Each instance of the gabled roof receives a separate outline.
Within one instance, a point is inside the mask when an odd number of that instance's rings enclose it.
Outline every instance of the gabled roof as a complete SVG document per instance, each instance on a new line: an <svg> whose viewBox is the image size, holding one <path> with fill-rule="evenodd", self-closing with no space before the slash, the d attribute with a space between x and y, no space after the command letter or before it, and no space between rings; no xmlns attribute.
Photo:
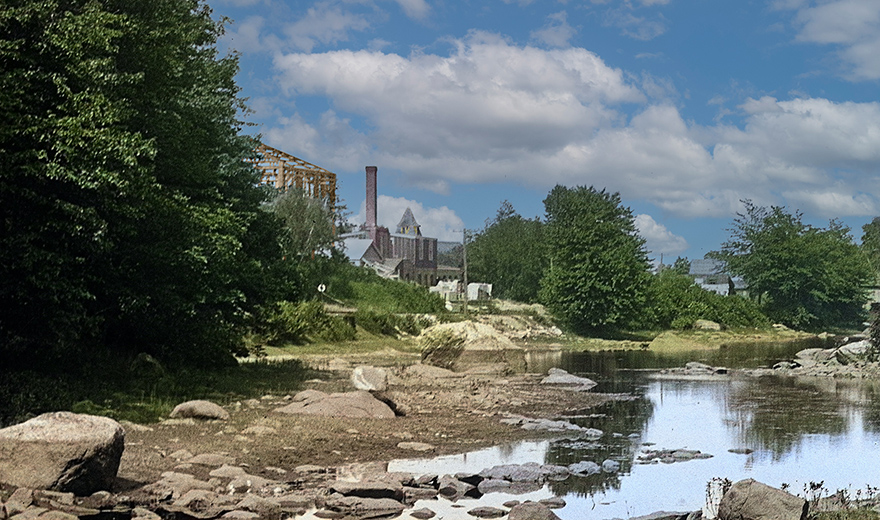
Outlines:
<svg viewBox="0 0 880 520"><path fill-rule="evenodd" d="M706 275L721 274L726 270L726 266L724 262L716 259L705 258L703 259L696 259L691 261L689 273L691 275Z"/></svg>
<svg viewBox="0 0 880 520"><path fill-rule="evenodd" d="M397 226L396 233L406 235L419 236L421 235L420 226L417 222L410 208L407 207L400 221Z"/></svg>
<svg viewBox="0 0 880 520"><path fill-rule="evenodd" d="M371 239L353 238L344 238L345 249L345 253L350 261L356 261L361 260L372 245L373 241Z"/></svg>

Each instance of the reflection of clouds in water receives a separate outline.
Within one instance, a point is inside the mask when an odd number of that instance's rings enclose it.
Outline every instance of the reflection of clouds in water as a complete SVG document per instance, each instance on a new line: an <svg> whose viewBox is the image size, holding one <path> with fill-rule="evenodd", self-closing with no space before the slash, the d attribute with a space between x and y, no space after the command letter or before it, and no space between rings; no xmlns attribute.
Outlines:
<svg viewBox="0 0 880 520"><path fill-rule="evenodd" d="M638 394L639 398L608 412L605 418L593 418L589 425L607 432L598 442L570 439L521 443L430 461L393 461L388 470L436 473L476 472L495 465L531 462L562 464L590 460L601 464L605 457L622 461L622 473L576 477L548 484L530 500L561 494L569 505L555 513L564 520L587 518L627 518L660 510L679 511L698 510L702 505L706 484L712 477L724 477L735 481L750 477L776 487L786 482L798 494L809 481L824 481L828 489L880 483L880 465L865 464L866 454L873 457L880 448L880 382L854 382L825 379L811 383L779 382L772 378L733 380L713 382L647 380L643 373L623 373L616 383ZM692 449L713 454L714 458L669 464L632 464L645 442L655 443L650 449ZM500 504L511 497L489 494L479 504ZM476 501L461 509L451 509L448 518L468 518L466 512ZM728 453L729 448L755 448L752 454ZM639 438L628 439L630 432L639 434ZM561 367L585 375L571 366ZM424 504L433 509L438 502ZM524 500L523 495L511 499Z"/></svg>

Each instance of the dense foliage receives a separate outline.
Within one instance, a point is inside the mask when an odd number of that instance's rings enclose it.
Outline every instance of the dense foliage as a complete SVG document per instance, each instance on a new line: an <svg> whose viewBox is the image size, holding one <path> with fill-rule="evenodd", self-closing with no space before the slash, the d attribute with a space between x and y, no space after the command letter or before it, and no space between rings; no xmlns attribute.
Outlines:
<svg viewBox="0 0 880 520"><path fill-rule="evenodd" d="M556 185L545 200L546 218L545 234L548 252L548 267L541 282L541 300L564 325L579 333L601 332L625 327L643 310L645 301L645 289L650 278L648 258L644 248L644 240L637 234L631 210L622 205L619 194L585 187L568 188Z"/></svg>
<svg viewBox="0 0 880 520"><path fill-rule="evenodd" d="M0 106L4 123L0 128L0 205L3 209L3 228L0 238L0 364L24 366L89 354L101 346L118 353L146 352L161 358L203 363L221 361L240 348L240 331L254 305L291 295L297 286L279 282L294 277L271 277L291 269L280 261L275 217L259 208L266 194L255 186L255 171L242 160L250 154L254 144L239 132L235 57L218 57L215 44L222 28L211 19L208 9L195 0L156 0L144 3L119 0L9 0L0 7Z"/></svg>
<svg viewBox="0 0 880 520"><path fill-rule="evenodd" d="M750 294L759 301L764 312L773 320L792 327L810 329L859 323L863 317L863 308L867 301L865 286L874 278L866 255L853 241L849 228L833 220L823 229L804 224L800 213L791 214L779 207L763 208L745 200L745 213L737 215L729 239L714 256L726 262L731 273L742 276L747 282Z"/></svg>
<svg viewBox="0 0 880 520"><path fill-rule="evenodd" d="M880 281L880 217L874 217L870 223L866 224L862 227L863 232L862 241L862 248L866 255L873 271L874 275L874 282Z"/></svg>
<svg viewBox="0 0 880 520"><path fill-rule="evenodd" d="M726 296L702 289L694 283L693 279L678 272L674 269L665 269L652 278L648 286L646 307L641 326L651 329L687 329L700 319L710 320L731 328L751 327L760 328L770 326L767 318L753 301L734 295Z"/></svg>
<svg viewBox="0 0 880 520"><path fill-rule="evenodd" d="M540 288L540 282L547 264L547 249L544 241L543 224L539 219L525 219L516 213L512 205L505 200L494 220L474 236L467 248L469 280L492 282L494 297L532 303L537 301Z"/></svg>

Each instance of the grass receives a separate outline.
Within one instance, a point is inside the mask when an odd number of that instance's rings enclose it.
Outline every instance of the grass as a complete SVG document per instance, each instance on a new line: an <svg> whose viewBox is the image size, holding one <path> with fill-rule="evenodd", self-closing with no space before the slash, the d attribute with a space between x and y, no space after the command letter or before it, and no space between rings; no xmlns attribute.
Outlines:
<svg viewBox="0 0 880 520"><path fill-rule="evenodd" d="M252 363L212 370L167 370L153 364L153 370L133 369L129 366L102 367L102 374L79 375L59 374L48 375L31 372L15 372L6 374L0 385L0 426L17 423L44 412L67 410L111 417L115 419L143 423L156 422L167 415L180 402L195 399L207 399L223 404L237 400L258 397L268 393L285 394L297 391L302 382L317 375L298 360L271 361L259 360Z"/></svg>

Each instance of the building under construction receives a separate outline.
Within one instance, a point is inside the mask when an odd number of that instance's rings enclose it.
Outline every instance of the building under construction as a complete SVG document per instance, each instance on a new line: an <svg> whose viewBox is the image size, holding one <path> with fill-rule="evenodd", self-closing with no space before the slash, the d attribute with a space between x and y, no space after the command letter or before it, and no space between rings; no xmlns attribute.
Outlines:
<svg viewBox="0 0 880 520"><path fill-rule="evenodd" d="M258 157L249 161L261 172L261 183L273 186L279 190L283 190L293 187L303 190L305 194L317 200L326 201L331 208L335 207L337 201L336 192L336 174L282 151L260 143L255 150Z"/></svg>

